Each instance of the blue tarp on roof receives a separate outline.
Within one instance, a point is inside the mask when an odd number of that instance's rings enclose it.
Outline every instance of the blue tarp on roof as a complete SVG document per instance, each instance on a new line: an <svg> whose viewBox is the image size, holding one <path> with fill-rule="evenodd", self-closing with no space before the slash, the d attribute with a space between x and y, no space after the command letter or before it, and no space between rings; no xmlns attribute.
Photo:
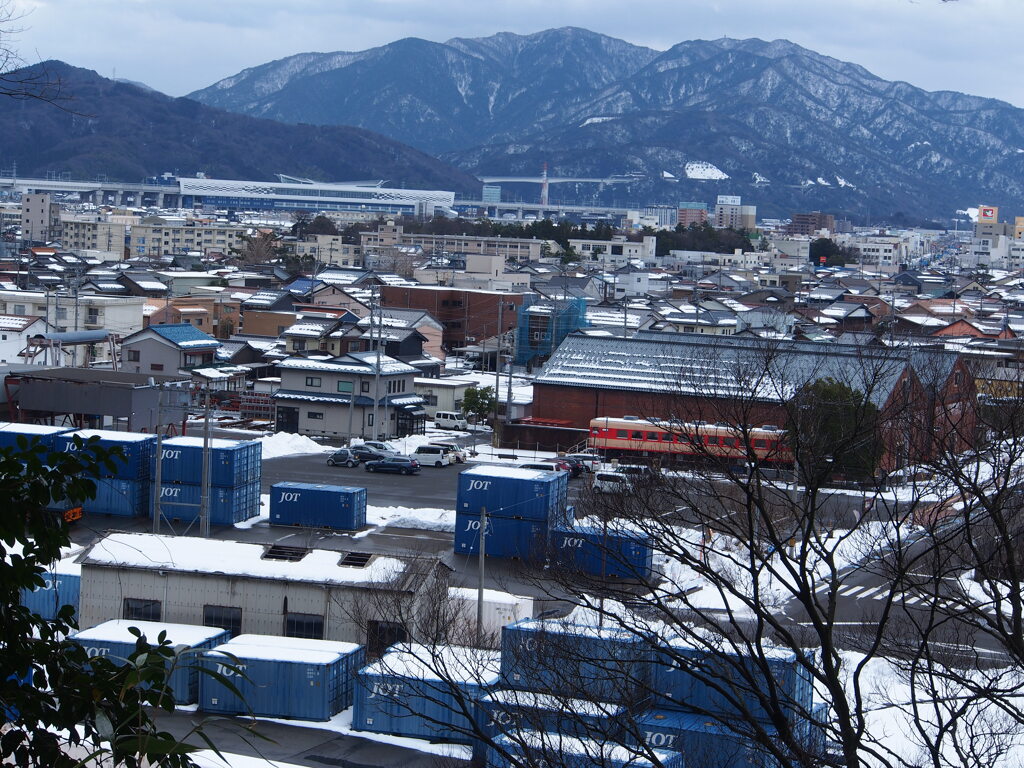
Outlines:
<svg viewBox="0 0 1024 768"><path fill-rule="evenodd" d="M196 342L208 342L207 347L217 347L221 344L213 337L188 323L178 323L180 324L150 325L149 329L171 342L189 348L204 346Z"/></svg>

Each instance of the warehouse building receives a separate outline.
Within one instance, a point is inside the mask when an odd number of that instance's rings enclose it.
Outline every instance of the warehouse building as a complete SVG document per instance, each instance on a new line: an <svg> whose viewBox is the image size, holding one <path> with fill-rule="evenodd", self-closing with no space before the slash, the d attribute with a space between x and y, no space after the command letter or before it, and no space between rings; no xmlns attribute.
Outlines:
<svg viewBox="0 0 1024 768"><path fill-rule="evenodd" d="M438 558L385 555L146 534L111 533L96 543L81 559L82 573L80 627L87 628L115 618L223 627L235 635L244 633L331 640L364 644L372 657L394 642L418 639L420 622L428 623L438 595L447 593L449 569Z"/></svg>

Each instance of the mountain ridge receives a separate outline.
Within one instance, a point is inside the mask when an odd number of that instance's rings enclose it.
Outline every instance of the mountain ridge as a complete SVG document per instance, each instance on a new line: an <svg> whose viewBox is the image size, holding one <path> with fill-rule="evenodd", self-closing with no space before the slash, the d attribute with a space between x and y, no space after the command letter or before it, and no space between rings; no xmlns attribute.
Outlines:
<svg viewBox="0 0 1024 768"><path fill-rule="evenodd" d="M470 175L420 151L360 127L288 125L216 109L187 98L176 98L121 81L113 81L89 70L52 60L21 71L26 74L37 70L61 82L61 90L73 97L55 104L23 99L0 113L0 132L6 139L0 150L0 166L17 165L19 173L26 176L65 171L80 179L102 175L126 181L178 170L183 174L201 171L212 177L251 180L272 179L276 173L334 181L350 179L385 178L415 186L473 192L480 184Z"/></svg>
<svg viewBox="0 0 1024 768"><path fill-rule="evenodd" d="M1024 111L1000 100L946 91L926 91L905 82L884 80L862 66L820 54L786 40L732 39L683 41L662 52L578 28L562 28L525 35L501 33L482 38L454 38L442 43L410 39L347 55L344 65L332 68L326 54L315 54L300 75L248 102L243 81L216 84L191 95L198 99L274 119L371 127L479 175L537 175L545 162L552 175L598 177L635 172L644 178L630 186L596 192L607 203L617 195L635 201L729 194L755 195L782 210L818 208L865 216L873 209L928 215L944 213L981 201L1024 207L1024 136ZM716 166L724 178L687 177L687 167ZM275 68L268 63L259 75L268 83Z"/></svg>

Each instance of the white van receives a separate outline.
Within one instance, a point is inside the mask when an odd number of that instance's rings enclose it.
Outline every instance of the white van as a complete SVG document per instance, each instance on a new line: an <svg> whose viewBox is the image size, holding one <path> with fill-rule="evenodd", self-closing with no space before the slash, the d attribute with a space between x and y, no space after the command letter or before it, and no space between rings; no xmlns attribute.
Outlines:
<svg viewBox="0 0 1024 768"><path fill-rule="evenodd" d="M434 422L436 427L440 429L465 430L468 428L468 422L465 416L461 413L455 412L437 411L434 416Z"/></svg>
<svg viewBox="0 0 1024 768"><path fill-rule="evenodd" d="M592 487L595 493L622 493L628 491L630 487L630 477L626 475L614 472L599 471L594 473Z"/></svg>
<svg viewBox="0 0 1024 768"><path fill-rule="evenodd" d="M451 452L446 448L441 446L431 445L419 445L411 456L424 465L431 465L435 467L448 466L451 462Z"/></svg>

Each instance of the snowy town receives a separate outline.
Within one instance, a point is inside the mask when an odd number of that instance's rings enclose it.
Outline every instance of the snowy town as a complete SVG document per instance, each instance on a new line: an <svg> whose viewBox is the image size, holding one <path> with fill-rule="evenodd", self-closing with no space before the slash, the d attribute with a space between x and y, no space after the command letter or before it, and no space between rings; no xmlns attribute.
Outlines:
<svg viewBox="0 0 1024 768"><path fill-rule="evenodd" d="M427 221L391 210L353 216L117 207L31 190L3 206L5 240L0 273L4 421L0 448L30 476L22 503L66 527L67 541L20 593L23 620L47 622L97 670L160 669L147 700L159 728L177 739L213 727L220 748L193 753L199 765L481 765L655 766L709 768L850 764L853 758L909 767L928 753L978 766L1019 749L1019 533L1024 313L1024 220L985 205L963 211L963 229L864 228L818 212L764 220L738 198L634 211L611 223L565 225L559 237L481 235L436 233L472 223L438 208ZM670 249L673 236L728 242L717 250ZM34 543L5 543L8 557L39 557ZM32 669L7 685L32 685Z"/></svg>

